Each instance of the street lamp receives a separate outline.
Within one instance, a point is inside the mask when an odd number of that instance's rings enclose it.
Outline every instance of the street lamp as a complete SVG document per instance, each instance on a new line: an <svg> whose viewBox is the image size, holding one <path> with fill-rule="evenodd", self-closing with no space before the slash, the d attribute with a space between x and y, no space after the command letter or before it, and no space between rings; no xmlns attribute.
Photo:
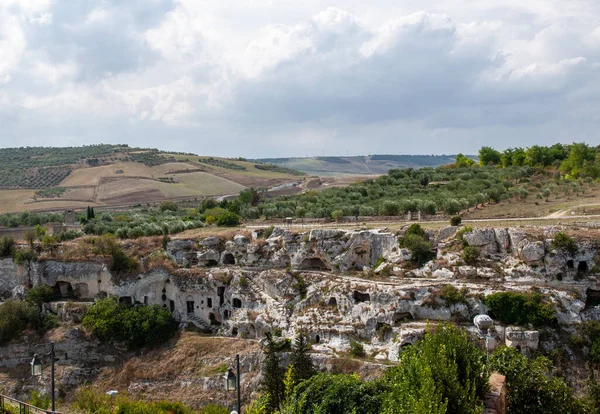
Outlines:
<svg viewBox="0 0 600 414"><path fill-rule="evenodd" d="M233 369L229 368L227 374L225 375L226 389L228 391L237 391L237 414L241 414L241 407L240 372L240 362L239 355L236 355L236 369L237 375L233 373Z"/></svg>
<svg viewBox="0 0 600 414"><path fill-rule="evenodd" d="M54 341L49 344L44 344L33 347L43 346L45 350L47 345L51 346L50 347L50 352L41 355L50 356L51 364L51 409L54 413L55 409L55 352ZM42 362L39 355L35 353L31 362L31 372L34 377L42 375Z"/></svg>

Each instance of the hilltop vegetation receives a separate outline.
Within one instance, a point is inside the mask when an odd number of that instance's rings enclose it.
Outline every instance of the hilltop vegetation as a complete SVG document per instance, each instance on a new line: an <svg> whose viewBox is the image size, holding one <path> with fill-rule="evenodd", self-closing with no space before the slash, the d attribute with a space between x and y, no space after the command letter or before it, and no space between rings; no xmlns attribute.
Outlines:
<svg viewBox="0 0 600 414"><path fill-rule="evenodd" d="M56 186L69 175L75 165L90 166L97 166L119 161L130 161L139 162L149 166L157 165L175 160L171 155L163 155L176 153L167 153L152 149L131 148L127 145L118 145L101 144L77 147L34 147L6 148L0 149L0 188L44 188Z"/></svg>
<svg viewBox="0 0 600 414"><path fill-rule="evenodd" d="M259 159L258 161L274 164L280 166L302 171L308 174L312 174L321 176L338 175L371 175L386 174L390 169L409 168L436 167L452 163L456 160L454 155L402 155L380 154L381 155L358 156L331 156L309 157L275 158L271 158Z"/></svg>

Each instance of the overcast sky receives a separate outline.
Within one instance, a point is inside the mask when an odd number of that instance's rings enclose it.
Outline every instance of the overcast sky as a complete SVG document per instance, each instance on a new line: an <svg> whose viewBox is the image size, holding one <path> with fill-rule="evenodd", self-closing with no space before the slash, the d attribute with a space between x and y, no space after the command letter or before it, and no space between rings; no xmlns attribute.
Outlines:
<svg viewBox="0 0 600 414"><path fill-rule="evenodd" d="M594 0L264 0L0 0L0 147L117 143L210 155L254 157L390 153L411 154L475 153L483 144L499 148L579 141L600 144L600 1Z"/></svg>

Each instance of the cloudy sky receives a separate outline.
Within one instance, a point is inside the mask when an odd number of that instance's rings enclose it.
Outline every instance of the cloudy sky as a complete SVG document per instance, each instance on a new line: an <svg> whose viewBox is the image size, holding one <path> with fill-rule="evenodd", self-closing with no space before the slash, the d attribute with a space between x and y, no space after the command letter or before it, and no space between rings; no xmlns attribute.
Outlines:
<svg viewBox="0 0 600 414"><path fill-rule="evenodd" d="M464 152L475 153L482 144L498 148L579 141L600 144L600 1L596 0L294 0L0 0L0 143L2 147L48 145L62 146L101 143L118 143L211 155L253 157L390 153L433 154Z"/></svg>

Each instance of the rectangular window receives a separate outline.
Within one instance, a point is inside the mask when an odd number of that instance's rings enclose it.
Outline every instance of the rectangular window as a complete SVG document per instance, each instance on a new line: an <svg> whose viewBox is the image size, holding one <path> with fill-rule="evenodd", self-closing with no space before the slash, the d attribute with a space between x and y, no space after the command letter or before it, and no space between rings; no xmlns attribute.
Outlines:
<svg viewBox="0 0 600 414"><path fill-rule="evenodd" d="M207 304L208 308L212 308L212 298L207 298Z"/></svg>

